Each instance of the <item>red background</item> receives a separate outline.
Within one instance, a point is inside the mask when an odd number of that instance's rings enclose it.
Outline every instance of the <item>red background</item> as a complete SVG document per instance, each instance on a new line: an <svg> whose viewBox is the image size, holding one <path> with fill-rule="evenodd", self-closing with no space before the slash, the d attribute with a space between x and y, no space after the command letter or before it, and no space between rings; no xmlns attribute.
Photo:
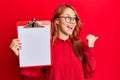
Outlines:
<svg viewBox="0 0 120 80"><path fill-rule="evenodd" d="M52 15L56 7L62 3L68 3L75 7L81 19L83 24L83 28L81 33L81 37L84 39L87 34L91 33L96 35L100 37L99 38L96 43L95 46L95 53L97 65L97 70L95 75L94 80L120 80L119 74L120 68L119 70L120 65L119 64L120 50L118 49L120 44L120 37L117 36L120 34L119 28L120 26L119 18L120 20L120 1L118 0L1 0L0 3L0 80L18 80L20 79L19 74L18 60L11 50L10 51L9 45L12 39L17 37L16 28L16 23L17 21L21 21L30 20L35 17L36 19L41 20L51 20Z"/></svg>

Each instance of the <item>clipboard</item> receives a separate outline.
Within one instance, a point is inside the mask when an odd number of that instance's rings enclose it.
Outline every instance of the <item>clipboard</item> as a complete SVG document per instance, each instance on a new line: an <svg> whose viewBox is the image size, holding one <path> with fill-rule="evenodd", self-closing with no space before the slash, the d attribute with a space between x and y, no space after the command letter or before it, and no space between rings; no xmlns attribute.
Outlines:
<svg viewBox="0 0 120 80"><path fill-rule="evenodd" d="M20 39L22 43L22 48L23 49L19 50L19 62L20 67L28 67L43 66L47 66L51 65L51 57L50 44L51 46L50 41L50 28L51 24L49 20L46 20L42 21L37 21L41 27L36 26L32 27L25 27L27 22L28 21L21 21L17 22L18 36L19 40Z"/></svg>

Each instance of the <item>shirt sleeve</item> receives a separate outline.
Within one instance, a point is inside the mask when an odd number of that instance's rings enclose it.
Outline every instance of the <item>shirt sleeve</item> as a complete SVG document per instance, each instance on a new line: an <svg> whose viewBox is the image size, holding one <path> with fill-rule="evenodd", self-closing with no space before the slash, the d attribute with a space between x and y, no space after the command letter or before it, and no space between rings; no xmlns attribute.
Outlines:
<svg viewBox="0 0 120 80"><path fill-rule="evenodd" d="M35 80L39 79L42 80L40 79L44 80L44 76L42 70L42 68L38 67L26 68L28 67L24 68L20 68L20 72L22 76L23 80Z"/></svg>
<svg viewBox="0 0 120 80"><path fill-rule="evenodd" d="M96 64L94 52L94 47L87 47L89 46L85 43L83 43L83 47L84 53L83 52L84 56L83 63L83 67L84 77L87 78L93 77L94 74L96 70Z"/></svg>

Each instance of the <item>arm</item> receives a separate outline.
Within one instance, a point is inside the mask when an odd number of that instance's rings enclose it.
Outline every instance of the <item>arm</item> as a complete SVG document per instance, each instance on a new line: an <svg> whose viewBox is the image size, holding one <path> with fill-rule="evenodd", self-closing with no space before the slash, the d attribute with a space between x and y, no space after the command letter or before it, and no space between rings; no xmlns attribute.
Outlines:
<svg viewBox="0 0 120 80"><path fill-rule="evenodd" d="M25 80L29 80L27 79L31 80L35 80L33 79L37 80L35 79L40 80L44 80L44 76L43 72L42 67L29 67L31 68L25 67L27 68L20 68L20 74L22 75L22 79Z"/></svg>
<svg viewBox="0 0 120 80"><path fill-rule="evenodd" d="M85 38L88 40L88 44L83 44L84 48L84 55L83 68L85 78L88 78L93 76L94 74L96 69L96 65L94 53L94 45L95 41L99 38L97 37L96 37L93 35L89 35Z"/></svg>

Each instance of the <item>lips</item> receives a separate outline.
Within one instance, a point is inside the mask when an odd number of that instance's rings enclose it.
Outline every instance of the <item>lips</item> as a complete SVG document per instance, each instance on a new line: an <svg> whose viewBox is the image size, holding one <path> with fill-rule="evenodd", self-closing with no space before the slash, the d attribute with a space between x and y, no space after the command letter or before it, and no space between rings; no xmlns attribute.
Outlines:
<svg viewBox="0 0 120 80"><path fill-rule="evenodd" d="M68 30L70 30L70 31L74 29L74 26L67 26Z"/></svg>

